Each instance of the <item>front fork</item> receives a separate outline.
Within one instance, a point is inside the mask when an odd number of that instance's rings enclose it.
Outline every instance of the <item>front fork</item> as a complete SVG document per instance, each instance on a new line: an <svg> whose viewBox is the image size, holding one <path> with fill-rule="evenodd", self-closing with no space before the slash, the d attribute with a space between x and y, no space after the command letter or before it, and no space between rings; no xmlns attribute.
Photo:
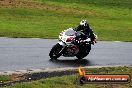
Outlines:
<svg viewBox="0 0 132 88"><path fill-rule="evenodd" d="M67 45L62 41L57 42L62 46L65 47Z"/></svg>
<svg viewBox="0 0 132 88"><path fill-rule="evenodd" d="M65 50L67 45L63 42L61 41L59 41L58 44L59 44L64 48L61 49L59 53L63 53Z"/></svg>

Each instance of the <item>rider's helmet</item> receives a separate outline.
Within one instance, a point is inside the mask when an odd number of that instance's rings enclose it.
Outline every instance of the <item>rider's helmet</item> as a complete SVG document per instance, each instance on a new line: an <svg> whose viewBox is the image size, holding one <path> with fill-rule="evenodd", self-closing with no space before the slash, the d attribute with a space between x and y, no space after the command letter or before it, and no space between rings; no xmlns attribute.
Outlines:
<svg viewBox="0 0 132 88"><path fill-rule="evenodd" d="M83 27L87 27L88 25L87 20L82 20L80 23L81 26Z"/></svg>

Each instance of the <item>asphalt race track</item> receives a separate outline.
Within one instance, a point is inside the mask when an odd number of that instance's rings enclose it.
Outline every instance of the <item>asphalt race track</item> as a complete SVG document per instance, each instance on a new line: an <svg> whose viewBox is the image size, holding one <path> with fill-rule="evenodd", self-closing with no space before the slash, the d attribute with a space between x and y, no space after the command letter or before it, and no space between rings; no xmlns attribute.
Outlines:
<svg viewBox="0 0 132 88"><path fill-rule="evenodd" d="M118 42L102 41L98 41L98 43L94 45L92 45L92 49L89 55L82 60L78 61L77 59L76 61L76 57L70 57L64 58L66 57L60 57L58 61L52 61L48 60L50 59L48 55L50 50L51 49L53 45L57 43L57 41L55 38L54 40L50 39L39 39L21 38L0 38L0 72L4 71L13 70L29 69L46 68L50 68L69 67L77 67L81 65L84 66L96 66L115 65L132 65L132 42Z"/></svg>

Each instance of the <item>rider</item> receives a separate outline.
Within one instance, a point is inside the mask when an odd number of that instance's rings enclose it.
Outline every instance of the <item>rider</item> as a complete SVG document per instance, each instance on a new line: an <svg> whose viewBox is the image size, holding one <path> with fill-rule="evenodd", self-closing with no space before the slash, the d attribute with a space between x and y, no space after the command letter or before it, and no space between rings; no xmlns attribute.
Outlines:
<svg viewBox="0 0 132 88"><path fill-rule="evenodd" d="M89 37L91 38L91 40L92 44L96 43L96 37L97 37L93 32L93 31L90 27L87 21L86 20L82 20L80 23L80 25L76 28L73 30L78 31L82 31L80 32L84 33L85 40L86 39Z"/></svg>

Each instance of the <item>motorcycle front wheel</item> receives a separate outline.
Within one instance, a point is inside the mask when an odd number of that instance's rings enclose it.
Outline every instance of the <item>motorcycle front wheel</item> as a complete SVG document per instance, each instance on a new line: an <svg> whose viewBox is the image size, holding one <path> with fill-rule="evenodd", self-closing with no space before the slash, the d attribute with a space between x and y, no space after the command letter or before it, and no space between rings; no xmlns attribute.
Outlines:
<svg viewBox="0 0 132 88"><path fill-rule="evenodd" d="M57 44L53 46L49 54L49 55L52 61L53 60L57 60L57 58L58 58L62 55L62 51L61 53L63 46L61 46L58 42Z"/></svg>

